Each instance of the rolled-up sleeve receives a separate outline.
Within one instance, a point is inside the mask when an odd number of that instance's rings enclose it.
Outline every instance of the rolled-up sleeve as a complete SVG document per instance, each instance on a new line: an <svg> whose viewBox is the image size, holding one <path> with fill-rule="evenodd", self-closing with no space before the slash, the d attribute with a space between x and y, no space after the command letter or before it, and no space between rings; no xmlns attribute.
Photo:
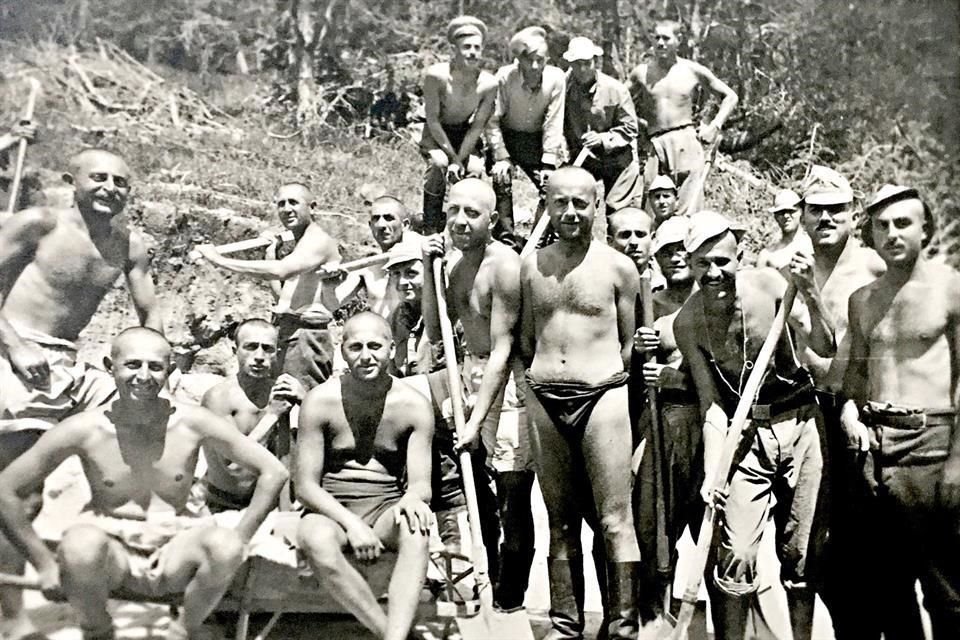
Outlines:
<svg viewBox="0 0 960 640"><path fill-rule="evenodd" d="M632 145L638 134L638 122L634 106L628 91L625 86L618 82L614 81L616 83L609 87L611 103L615 105L613 112L613 121L610 128L602 137L603 148L607 152L615 151Z"/></svg>

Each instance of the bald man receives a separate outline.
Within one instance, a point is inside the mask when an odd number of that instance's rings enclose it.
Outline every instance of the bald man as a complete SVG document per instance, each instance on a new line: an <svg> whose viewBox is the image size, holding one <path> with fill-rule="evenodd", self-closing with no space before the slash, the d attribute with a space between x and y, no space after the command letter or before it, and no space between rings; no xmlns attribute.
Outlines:
<svg viewBox="0 0 960 640"><path fill-rule="evenodd" d="M436 63L425 70L423 81L423 95L426 121L420 145L421 154L427 159L428 165L424 175L423 190L424 233L440 233L444 227L443 206L447 183L466 177L479 177L484 170L479 148L481 135L495 106L497 82L494 76L481 68L481 59L487 28L483 22L473 16L460 16L448 23L447 34L451 55L449 62Z"/></svg>
<svg viewBox="0 0 960 640"><path fill-rule="evenodd" d="M551 530L548 568L551 596L551 617L553 638L580 638L583 631L583 589L580 521L596 508L608 563L606 591L609 638L636 638L638 623L634 596L639 555L630 506L630 485L631 437L627 384L635 321L635 303L640 290L636 265L627 257L592 239L591 229L599 202L594 177L582 168L558 168L546 189L547 212L560 240L526 258L521 268L522 310L521 348L529 364L526 376L532 392L527 399L540 442L538 470Z"/></svg>
<svg viewBox="0 0 960 640"><path fill-rule="evenodd" d="M236 428L199 406L177 404L159 396L172 369L170 344L153 329L135 328L122 331L113 342L110 358L105 361L114 378L118 394L109 404L76 414L42 436L37 443L0 474L0 526L16 547L32 561L44 592L51 596L60 589L79 616L84 640L110 640L116 635L107 606L111 592L121 589L148 597L184 594L180 616L171 623L167 638L197 640L217 637L204 623L230 584L245 555L245 547L272 506L288 475L282 464L260 446L243 437ZM234 531L217 527L210 520L190 517L186 508L201 444L256 472L257 478L250 505ZM70 455L79 455L92 496L76 523L67 528L55 554L47 548L26 518L21 492L40 483Z"/></svg>
<svg viewBox="0 0 960 640"><path fill-rule="evenodd" d="M389 374L393 340L386 320L368 311L351 317L344 326L341 350L350 372L313 389L302 404L298 442L296 481L297 495L305 510L298 531L299 546L325 589L372 632L385 640L408 639L427 570L431 488L431 445L434 417L430 402L420 393ZM389 586L386 615L364 579L344 556L348 549L359 562L375 562L385 547L396 551L398 555Z"/></svg>
<svg viewBox="0 0 960 640"><path fill-rule="evenodd" d="M121 156L102 150L90 148L73 156L63 178L75 188L73 205L63 208L32 208L21 211L0 228L0 321L0 470L36 442L40 435L65 417L108 401L116 389L107 373L77 362L76 340L120 275L124 275L140 322L159 331L162 327L153 282L149 273L149 259L143 239L117 218L123 212L131 187L131 172ZM21 592L1 590L0 599L8 634L15 639L34 631L22 609ZM22 570L22 559L0 541L0 570L17 572ZM40 511L40 486L30 487L33 497L31 510Z"/></svg>
<svg viewBox="0 0 960 640"><path fill-rule="evenodd" d="M317 271L323 267L338 264L341 258L337 243L311 216L317 205L315 197L307 186L297 183L288 183L279 188L274 199L280 223L294 234L295 244L291 252L277 259L247 260L223 257L213 245L199 245L196 250L214 266L258 279L283 282L274 318L280 332L280 366L283 372L293 375L308 389L329 378L333 368L333 342L328 328L335 311L341 307L344 297L341 279L322 279Z"/></svg>
<svg viewBox="0 0 960 640"><path fill-rule="evenodd" d="M463 362L464 391L477 397L458 446L475 449L482 445L479 453L496 484L500 521L504 534L499 561L496 556L499 532L491 522L484 532L491 558L491 575L495 582L495 602L503 609L515 609L522 606L534 550L534 531L530 503L534 472L526 413L523 405L522 368L513 355L515 329L519 320L520 297L519 282L520 257L491 235L497 219L494 190L479 179L466 179L451 188L447 204L447 230L454 246L463 254L450 271L446 293L451 323L460 322L463 328L464 357ZM432 293L435 289L431 261L444 255L443 238L434 235L425 242L425 290ZM423 300L424 321L431 341L440 341L439 318L434 295L424 295Z"/></svg>

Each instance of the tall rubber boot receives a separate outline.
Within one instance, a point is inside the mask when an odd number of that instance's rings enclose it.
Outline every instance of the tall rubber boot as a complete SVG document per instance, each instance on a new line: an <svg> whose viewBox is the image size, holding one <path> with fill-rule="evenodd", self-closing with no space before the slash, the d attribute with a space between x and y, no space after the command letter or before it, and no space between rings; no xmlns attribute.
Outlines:
<svg viewBox="0 0 960 640"><path fill-rule="evenodd" d="M522 249L523 243L515 232L512 181L507 183L494 182L493 187L496 197L496 210L498 214L498 218L492 232L495 239L509 246L519 253Z"/></svg>
<svg viewBox="0 0 960 640"><path fill-rule="evenodd" d="M522 609L526 591L529 584L529 576L533 558L533 552L505 550L501 548L500 557L500 571L499 580L494 591L494 602L498 609L509 612Z"/></svg>
<svg viewBox="0 0 960 640"><path fill-rule="evenodd" d="M548 558L548 572L551 602L549 614L552 627L543 640L583 640L584 620L584 581L582 556L575 556L567 559Z"/></svg>
<svg viewBox="0 0 960 640"><path fill-rule="evenodd" d="M607 621L607 638L620 640L625 639L636 640L639 632L639 613L636 601L636 596L639 566L638 562L612 562L607 564L607 604L605 610L605 617Z"/></svg>
<svg viewBox="0 0 960 640"><path fill-rule="evenodd" d="M609 578L607 558L603 540L599 531L599 525L594 526L593 522L587 522L594 531L592 553L599 591L603 615L596 640L608 640L608 628L610 621L609 615L610 607L608 583Z"/></svg>

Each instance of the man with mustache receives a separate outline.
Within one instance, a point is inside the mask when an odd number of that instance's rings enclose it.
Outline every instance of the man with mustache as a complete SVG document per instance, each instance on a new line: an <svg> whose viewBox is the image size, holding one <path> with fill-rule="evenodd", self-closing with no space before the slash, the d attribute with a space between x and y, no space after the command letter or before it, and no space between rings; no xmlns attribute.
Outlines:
<svg viewBox="0 0 960 640"><path fill-rule="evenodd" d="M563 167L554 173L546 188L547 214L560 240L526 258L520 275L523 293L521 351L529 366L526 376L532 393L527 399L540 444L538 471L550 526L548 569L551 599L551 640L582 637L584 589L580 537L581 520L596 514L607 560L605 615L609 638L637 638L638 627L635 593L637 565L640 559L630 506L630 482L631 428L627 387L639 283L637 267L629 258L592 238L591 230L598 206L597 180L583 168Z"/></svg>
<svg viewBox="0 0 960 640"><path fill-rule="evenodd" d="M919 576L935 639L955 637L960 626L960 559L956 553L960 540L960 439L956 418L960 372L960 275L953 268L923 256L936 228L934 216L915 188L885 184L867 207L863 241L877 250L887 267L884 275L853 293L849 301L850 356L843 387L846 398L840 420L850 447L866 457L864 477L870 489L873 518L862 524L860 542L878 565L873 572L860 575L857 596L871 604L870 614L860 619L859 638L905 638L924 637L917 620L914 584Z"/></svg>
<svg viewBox="0 0 960 640"><path fill-rule="evenodd" d="M737 94L727 85L701 64L678 56L680 25L673 21L663 20L655 23L651 36L654 43L654 56L652 62L638 65L629 75L627 85L636 104L639 117L645 121L653 153L648 156L644 177L645 184L650 185L657 175L668 175L679 189L678 194L677 213L688 216L699 209L703 197L700 177L704 169L705 157L701 143L709 145L716 141L720 131L738 102ZM712 121L701 125L697 131L694 121L694 105L699 92L705 89L723 99Z"/></svg>
<svg viewBox="0 0 960 640"><path fill-rule="evenodd" d="M836 171L814 164L803 186L803 199L799 233L805 233L812 245L813 271L825 309L832 321L838 348L834 358L822 357L799 339L801 361L813 376L820 412L822 445L824 452L826 476L822 489L822 499L829 532L819 566L811 566L809 574L831 613L835 632L840 639L860 637L863 615L869 615L856 591L860 576L876 560L863 554L858 522L866 515L859 510L867 507L862 494L856 457L849 450L839 422L842 399L840 392L850 346L847 330L847 312L849 296L882 274L885 268L882 261L872 249L865 247L852 232L854 209L853 191L848 181ZM808 250L799 247L793 255L811 255Z"/></svg>
<svg viewBox="0 0 960 640"><path fill-rule="evenodd" d="M514 236L512 184L514 166L518 167L530 178L541 193L551 173L558 165L564 152L563 126L566 79L562 70L546 63L548 52L545 30L540 27L527 27L514 34L509 43L510 54L516 59L513 64L502 67L497 74L498 89L496 108L488 123L487 135L494 161L492 175L497 198L498 223L494 234L502 241L517 241Z"/></svg>
<svg viewBox="0 0 960 640"><path fill-rule="evenodd" d="M100 149L87 149L72 156L64 180L75 188L73 205L62 208L37 207L20 211L0 226L0 359L0 470L7 466L64 417L104 404L116 391L109 374L78 361L76 341L119 276L124 275L141 324L162 331L162 324L149 267L149 256L141 235L127 227L122 216L132 184L130 168L119 155ZM0 590L0 599L7 636L15 640L35 631L23 610L20 590ZM23 571L23 559L0 537L0 570L16 573ZM41 507L41 486L30 486L29 510L34 517Z"/></svg>
<svg viewBox="0 0 960 640"><path fill-rule="evenodd" d="M497 90L497 80L493 75L481 68L481 58L487 27L483 22L473 16L459 16L450 22L447 29L447 39L451 46L452 57L449 62L436 63L425 70L423 82L423 96L426 121L420 144L421 154L427 159L428 165L424 175L423 190L424 233L441 233L444 227L444 198L448 181L454 181L467 177L479 177L483 171L483 162L479 152L480 137L495 106Z"/></svg>
<svg viewBox="0 0 960 640"><path fill-rule="evenodd" d="M772 214L781 234L779 240L772 246L761 250L758 256L756 266L780 269L786 267L796 251L813 252L809 237L804 230L800 228L803 199L793 191L788 189L783 189L776 194L774 205L767 210Z"/></svg>
<svg viewBox="0 0 960 640"><path fill-rule="evenodd" d="M815 420L816 404L811 376L797 361L791 334L794 330L806 336L810 347L826 357L836 349L814 276L812 259L799 254L790 262L790 275L804 304L794 304L766 376L751 409L725 496L712 495L712 486L702 487L704 501L719 501L722 507L712 579L708 583L717 638L733 640L745 637L750 608L756 609L758 584L756 569L758 547L763 529L772 513L779 528L777 537L783 585L786 589L794 638L809 638L812 627L813 595L806 587L805 570L823 462ZM771 269L739 270L739 241L743 231L719 213L704 210L691 216L685 247L690 256L691 269L699 287L683 305L673 325L677 345L693 377L703 420L704 467L708 478L719 460L727 430L758 353L784 296L786 282Z"/></svg>

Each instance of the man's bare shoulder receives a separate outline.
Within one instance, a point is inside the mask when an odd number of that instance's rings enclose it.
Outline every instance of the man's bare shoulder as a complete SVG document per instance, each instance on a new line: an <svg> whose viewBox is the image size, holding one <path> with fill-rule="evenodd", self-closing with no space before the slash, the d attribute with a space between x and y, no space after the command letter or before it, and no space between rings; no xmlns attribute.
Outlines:
<svg viewBox="0 0 960 640"><path fill-rule="evenodd" d="M432 423L433 417L433 408L431 402L422 393L399 378L392 376L393 383L390 392L390 402L407 417L422 422Z"/></svg>
<svg viewBox="0 0 960 640"><path fill-rule="evenodd" d="M487 95L496 91L498 87L498 80L496 75L484 70L480 72L477 83L478 91L481 95Z"/></svg>
<svg viewBox="0 0 960 640"><path fill-rule="evenodd" d="M591 244L591 252L594 252L595 258L599 259L609 264L616 271L619 276L634 276L640 278L634 261L624 254L614 249L605 243L593 240Z"/></svg>
<svg viewBox="0 0 960 640"><path fill-rule="evenodd" d="M450 80L451 72L449 63L445 62L440 62L432 65L428 66L424 72L424 79L445 82Z"/></svg>
<svg viewBox="0 0 960 640"><path fill-rule="evenodd" d="M494 241L487 246L484 258L485 261L491 261L495 268L497 273L501 277L505 275L515 277L519 274L521 267L521 258L515 251L498 241Z"/></svg>
<svg viewBox="0 0 960 640"><path fill-rule="evenodd" d="M219 409L227 407L233 404L232 400L235 396L236 392L240 390L239 384L235 375L228 377L214 385L204 393L201 403L202 406L209 408L215 412L219 412Z"/></svg>
<svg viewBox="0 0 960 640"><path fill-rule="evenodd" d="M772 267L768 266L759 266L757 267L740 269L737 273L737 283L739 288L742 284L747 287L754 288L764 293L781 298L786 287L786 281L779 271Z"/></svg>
<svg viewBox="0 0 960 640"><path fill-rule="evenodd" d="M872 276L877 277L883 275L886 271L886 265L875 250L862 244L860 241L857 241L850 253L850 258L849 263L863 269Z"/></svg>
<svg viewBox="0 0 960 640"><path fill-rule="evenodd" d="M0 228L0 236L10 239L31 240L37 241L54 230L67 210L47 207L34 207L20 211L14 216L7 219Z"/></svg>
<svg viewBox="0 0 960 640"><path fill-rule="evenodd" d="M677 312L673 326L678 347L685 344L695 344L702 333L702 308L701 293L699 290L692 293Z"/></svg>

